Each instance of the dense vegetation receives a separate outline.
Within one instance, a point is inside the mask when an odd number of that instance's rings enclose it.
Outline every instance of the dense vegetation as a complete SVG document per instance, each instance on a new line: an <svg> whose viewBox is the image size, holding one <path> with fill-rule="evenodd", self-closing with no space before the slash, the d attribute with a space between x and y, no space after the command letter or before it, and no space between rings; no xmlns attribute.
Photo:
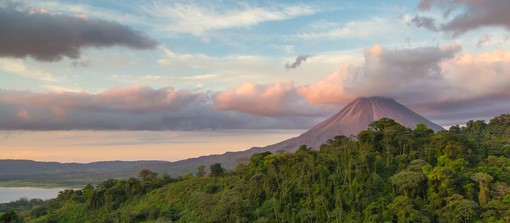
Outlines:
<svg viewBox="0 0 510 223"><path fill-rule="evenodd" d="M66 190L42 206L20 213L27 222L140 222L146 221L171 222L510 222L510 114L494 118L488 124L482 121L469 121L465 127L453 126L450 130L435 133L424 125L418 125L413 131L389 119L382 119L371 124L369 129L358 134L356 138L340 136L330 140L318 150L313 150L303 145L294 153L273 154L266 152L253 155L247 164L240 163L235 170L225 171L218 163L207 168L201 165L196 173L174 178L167 175L160 176L150 171L142 171L139 177L125 180L108 180L96 186L89 185L81 190Z"/></svg>

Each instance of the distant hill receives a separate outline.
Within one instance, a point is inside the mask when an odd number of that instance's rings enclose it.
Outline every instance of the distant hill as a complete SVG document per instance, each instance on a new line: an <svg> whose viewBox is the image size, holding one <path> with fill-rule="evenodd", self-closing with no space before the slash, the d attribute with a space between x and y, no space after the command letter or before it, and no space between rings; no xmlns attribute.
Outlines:
<svg viewBox="0 0 510 223"><path fill-rule="evenodd" d="M418 123L423 123L435 131L443 130L443 128L421 116L392 99L380 97L372 97L370 98L360 98L348 104L336 114L307 131L298 136L275 144L262 147L254 147L245 151L229 152L219 155L210 155L173 162L157 161L117 161L97 162L85 164L73 163L39 162L24 160L0 160L0 184L3 179L37 179L49 181L67 182L76 178L92 180L95 182L109 178L118 178L134 176L142 169L149 169L161 173L170 173L173 177L187 173L195 172L197 167L201 165L209 166L214 163L221 163L224 168L234 168L238 162L244 161L253 154L268 151L275 153L279 151L293 152L300 146L304 144L316 149L328 140L338 135L348 136L355 135L368 128L369 123L382 118L390 118L405 126L414 129Z"/></svg>
<svg viewBox="0 0 510 223"><path fill-rule="evenodd" d="M87 163L70 163L48 162L40 162L29 160L23 160L8 159L4 160L0 160L0 177L11 176L18 176L40 174L57 174L80 173L91 173L106 172L137 168L137 167L142 168L145 166L150 166L156 164L164 164L170 162L162 161L106 161Z"/></svg>
<svg viewBox="0 0 510 223"><path fill-rule="evenodd" d="M19 160L8 159L4 160L0 160L0 186L81 186L90 183L97 183L110 178L125 178L135 176L143 169L151 169L160 172L165 172L170 162L164 161L106 161L87 163L69 163L47 162L41 162L29 160Z"/></svg>

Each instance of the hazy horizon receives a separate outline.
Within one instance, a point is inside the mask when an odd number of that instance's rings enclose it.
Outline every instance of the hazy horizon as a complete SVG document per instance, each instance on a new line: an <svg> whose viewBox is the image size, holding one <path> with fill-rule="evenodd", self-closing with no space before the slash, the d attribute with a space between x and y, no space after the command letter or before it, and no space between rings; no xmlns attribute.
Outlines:
<svg viewBox="0 0 510 223"><path fill-rule="evenodd" d="M506 13L509 4L499 0L483 2L465 1L401 0L388 2L376 1L288 1L276 3L269 1L143 1L27 1L0 1L0 30L10 30L0 35L0 158L66 162L87 162L111 160L164 160L171 161L268 145L296 136L336 113L348 103L359 97L378 96L392 98L433 122L445 127L464 124L470 120L488 120L497 115L510 112L510 14Z"/></svg>

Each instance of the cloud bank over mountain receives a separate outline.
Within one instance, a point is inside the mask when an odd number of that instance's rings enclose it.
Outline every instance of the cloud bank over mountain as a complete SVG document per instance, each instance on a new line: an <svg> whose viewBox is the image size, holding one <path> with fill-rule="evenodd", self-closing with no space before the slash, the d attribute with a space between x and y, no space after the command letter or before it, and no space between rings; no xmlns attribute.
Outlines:
<svg viewBox="0 0 510 223"><path fill-rule="evenodd" d="M297 84L290 80L266 84L246 83L219 91L209 91L178 89L170 87L157 89L138 86L112 88L98 94L61 92L36 93L4 90L0 90L0 125L3 130L56 130L85 129L132 130L173 130L271 128L307 128L319 120L334 113L346 103L358 97L367 96L380 96L393 98L442 124L454 124L455 118L460 119L483 115L492 115L508 112L510 77L510 51L497 51L475 55L462 52L462 48L457 45L412 48L400 50L390 50L378 45L364 50L365 62L358 64L343 64L339 69L313 84Z"/></svg>

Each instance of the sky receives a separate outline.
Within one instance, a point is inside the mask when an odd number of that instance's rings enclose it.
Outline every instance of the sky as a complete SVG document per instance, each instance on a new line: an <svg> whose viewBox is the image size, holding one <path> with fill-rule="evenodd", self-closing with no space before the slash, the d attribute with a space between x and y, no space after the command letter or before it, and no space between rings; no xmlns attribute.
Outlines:
<svg viewBox="0 0 510 223"><path fill-rule="evenodd" d="M86 1L0 1L0 158L69 162L88 162L102 160L177 160L204 155L243 150L256 146L265 146L297 135L337 112L349 102L359 97L379 96L392 98L434 122L445 127L479 119L488 121L491 117L510 112L510 16L510 0L486 0L302 1Z"/></svg>

